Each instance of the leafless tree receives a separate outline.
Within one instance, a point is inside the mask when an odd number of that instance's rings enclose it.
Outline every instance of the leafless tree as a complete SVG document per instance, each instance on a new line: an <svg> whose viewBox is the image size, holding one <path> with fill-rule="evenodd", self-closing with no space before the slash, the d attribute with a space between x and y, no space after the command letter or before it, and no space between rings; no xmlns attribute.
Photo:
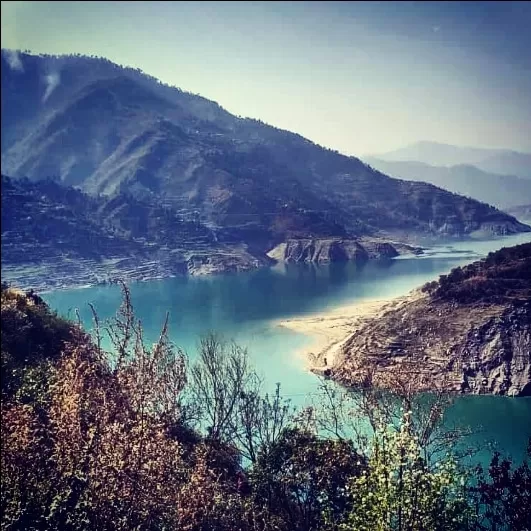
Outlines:
<svg viewBox="0 0 531 531"><path fill-rule="evenodd" d="M219 441L233 441L236 435L235 430L236 420L240 401L249 387L254 385L254 374L249 364L247 351L234 343L227 343L220 336L210 332L200 340L198 361L190 367L191 391L192 397L201 415L201 422L208 432L209 438Z"/></svg>
<svg viewBox="0 0 531 531"><path fill-rule="evenodd" d="M257 377L252 379L252 383L242 395L238 407L238 413L234 432L238 446L245 457L255 463L259 452L267 451L279 438L284 430L293 422L293 409L288 400L284 400L280 393L280 384L277 383L274 394L262 396L261 381Z"/></svg>

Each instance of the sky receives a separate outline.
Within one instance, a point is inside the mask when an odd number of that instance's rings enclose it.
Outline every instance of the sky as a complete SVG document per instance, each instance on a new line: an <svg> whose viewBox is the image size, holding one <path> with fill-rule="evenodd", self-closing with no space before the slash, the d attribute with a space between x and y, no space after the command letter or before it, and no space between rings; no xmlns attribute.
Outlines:
<svg viewBox="0 0 531 531"><path fill-rule="evenodd" d="M422 140L469 146L531 151L531 2L184 2L87 2L1 1L1 47L53 54L74 53L102 56L120 64L137 67L167 83L212 99L234 114L254 118L300 134L317 143L349 155L366 155L386 152Z"/></svg>

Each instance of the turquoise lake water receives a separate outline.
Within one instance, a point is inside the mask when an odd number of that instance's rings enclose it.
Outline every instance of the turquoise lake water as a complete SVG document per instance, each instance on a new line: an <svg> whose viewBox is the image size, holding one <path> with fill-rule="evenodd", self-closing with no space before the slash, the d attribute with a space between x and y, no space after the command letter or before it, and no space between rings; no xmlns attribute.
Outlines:
<svg viewBox="0 0 531 531"><path fill-rule="evenodd" d="M193 362L198 338L207 331L216 331L248 348L252 360L265 382L266 390L273 390L276 382L280 382L283 395L299 405L306 403L317 391L319 380L306 370L304 361L298 352L313 339L277 326L278 320L292 316L314 313L362 300L385 298L403 295L453 268L476 260L490 251L503 247L531 241L531 234L527 233L495 240L459 242L431 249L424 257L406 257L383 263L369 263L362 266L351 263L324 265L282 265L250 272L203 277L182 277L131 284L131 295L136 315L141 319L148 341L156 340L167 311L170 312L170 336L174 343L184 349ZM492 442L503 452L519 460L523 457L528 439L531 435L531 398L460 396L446 413L446 423L470 428L478 432L468 440L483 449L478 457L482 462L488 455L487 443ZM89 302L94 305L101 319L109 318L115 313L122 299L118 286L99 286L82 289L62 290L43 294L43 298L62 315L73 318L76 307L86 328L92 328Z"/></svg>

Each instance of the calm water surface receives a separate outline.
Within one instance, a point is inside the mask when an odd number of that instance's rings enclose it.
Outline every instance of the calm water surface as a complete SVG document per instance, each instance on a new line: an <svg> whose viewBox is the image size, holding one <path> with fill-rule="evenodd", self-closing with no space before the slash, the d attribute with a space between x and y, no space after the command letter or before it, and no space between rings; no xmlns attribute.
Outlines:
<svg viewBox="0 0 531 531"><path fill-rule="evenodd" d="M183 277L131 284L131 293L135 312L142 321L148 341L156 340L166 313L170 311L170 335L172 340L187 352L192 361L195 355L198 337L208 331L216 331L248 348L254 364L263 377L267 388L272 390L276 382L280 382L283 395L292 399L295 404L303 404L317 391L318 379L304 369L304 361L298 352L313 339L276 326L277 320L291 316L314 313L363 300L399 296L447 272L452 268L472 262L490 251L503 247L531 241L531 234L521 234L497 240L458 242L448 246L434 248L420 258L402 258L383 263L371 263L361 266L350 263L323 266L307 265L282 265L250 272L206 277ZM459 398L446 414L448 425L469 426L478 432L469 441L483 448L481 461L487 456L487 442L492 441L504 452L520 460L524 455L527 439L531 434L531 398L478 397L467 396ZM84 289L62 290L43 294L43 298L62 315L73 318L77 307L86 329L93 327L88 302L94 305L101 319L110 318L122 301L118 286L102 286Z"/></svg>

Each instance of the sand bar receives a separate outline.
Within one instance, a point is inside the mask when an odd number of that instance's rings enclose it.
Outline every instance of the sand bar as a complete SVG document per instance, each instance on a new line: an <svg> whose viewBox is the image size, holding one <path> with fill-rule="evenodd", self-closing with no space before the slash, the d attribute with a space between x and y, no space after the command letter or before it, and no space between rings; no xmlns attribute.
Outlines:
<svg viewBox="0 0 531 531"><path fill-rule="evenodd" d="M305 315L279 321L276 325L281 326L311 337L313 340L312 344L298 352L306 360L309 369L319 371L333 367L339 353L343 345L351 336L371 319L377 318L407 302L412 300L414 294L410 294L404 296L393 298L373 300L362 300L356 303L339 307L323 312Z"/></svg>

